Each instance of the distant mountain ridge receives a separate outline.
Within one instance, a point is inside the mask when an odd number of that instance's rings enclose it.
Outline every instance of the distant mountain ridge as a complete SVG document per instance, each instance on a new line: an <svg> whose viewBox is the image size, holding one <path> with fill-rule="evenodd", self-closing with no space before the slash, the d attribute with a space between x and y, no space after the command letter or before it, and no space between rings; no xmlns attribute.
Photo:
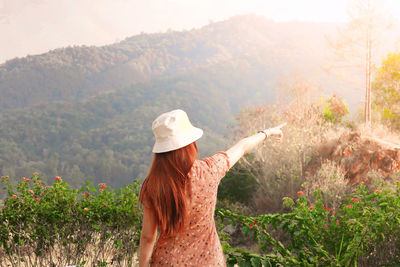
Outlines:
<svg viewBox="0 0 400 267"><path fill-rule="evenodd" d="M154 78L173 75L197 68L205 67L231 60L241 56L257 54L261 50L268 49L283 56L282 60L285 61L285 53L291 50L303 53L311 41L315 40L314 58L324 51L321 47L325 34L334 30L334 24L298 23L278 23L252 15L244 15L231 18L226 21L214 23L195 30L179 32L171 32L156 34L143 34L131 37L115 44L99 47L78 46L56 49L44 54L10 60L0 66L0 110L48 103L54 101L80 99L116 90L135 83L147 82Z"/></svg>
<svg viewBox="0 0 400 267"><path fill-rule="evenodd" d="M319 68L325 53L325 34L336 29L334 24L300 23L277 23L252 15L234 17L226 21L213 23L196 30L155 34L143 34L131 37L119 43L101 47L89 47L85 46L62 48L40 55L10 60L0 66L0 174L12 177L27 176L36 171L44 177L62 176L73 185L80 185L87 179L119 186L137 177L144 178L151 160L151 147L154 142L150 127L153 119L160 113L177 108L185 109L195 125L205 130L205 135L199 142L200 155L204 156L225 148L226 136L230 135L227 128L241 110L247 106L274 102L274 90L280 77L289 77L295 70L307 73L316 73L327 88L336 86Z"/></svg>

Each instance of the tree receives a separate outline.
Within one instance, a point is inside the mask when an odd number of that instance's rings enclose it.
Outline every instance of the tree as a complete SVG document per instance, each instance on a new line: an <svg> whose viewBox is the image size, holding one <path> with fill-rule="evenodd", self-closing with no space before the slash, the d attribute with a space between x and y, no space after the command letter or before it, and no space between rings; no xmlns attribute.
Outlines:
<svg viewBox="0 0 400 267"><path fill-rule="evenodd" d="M400 130L400 52L398 53L389 53L383 61L381 66L378 70L375 79L373 83L374 103L374 107L379 113L382 120L388 122L396 129Z"/></svg>
<svg viewBox="0 0 400 267"><path fill-rule="evenodd" d="M371 119L371 93L372 67L377 54L376 51L383 32L388 29L390 25L383 13L382 1L374 0L353 0L349 6L348 13L350 20L346 25L338 29L339 38L330 43L334 49L334 66L335 70L342 69L346 69L347 75L352 81L356 81L358 88L363 79L358 80L354 78L364 76L365 95L364 106L364 122L369 126Z"/></svg>

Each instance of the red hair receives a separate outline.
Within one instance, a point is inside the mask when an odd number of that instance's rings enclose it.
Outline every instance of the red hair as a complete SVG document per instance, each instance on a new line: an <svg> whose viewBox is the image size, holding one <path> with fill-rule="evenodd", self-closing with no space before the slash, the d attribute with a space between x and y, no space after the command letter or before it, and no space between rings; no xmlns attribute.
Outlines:
<svg viewBox="0 0 400 267"><path fill-rule="evenodd" d="M148 175L144 181L141 190L139 198L140 202L154 211L156 222L163 234L172 235L180 231L183 227L187 217L187 201L191 193L191 186L189 180L188 174L192 166L198 155L197 147L195 142L176 150L163 153L155 153L151 167Z"/></svg>

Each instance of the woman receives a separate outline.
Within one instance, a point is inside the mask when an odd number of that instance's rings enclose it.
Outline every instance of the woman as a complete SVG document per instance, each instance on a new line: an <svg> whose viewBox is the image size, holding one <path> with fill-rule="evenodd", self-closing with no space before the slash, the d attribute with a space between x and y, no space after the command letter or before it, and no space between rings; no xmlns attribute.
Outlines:
<svg viewBox="0 0 400 267"><path fill-rule="evenodd" d="M195 141L199 139L204 132L200 129L192 126L185 112L181 110L175 110L159 116L153 123L152 128L156 141L153 148L154 158L148 175L143 184L140 195L140 201L144 206L143 225L140 242L139 261L139 266L206 266L225 266L223 251L215 228L214 215L218 184L229 169L245 154L271 136L283 137L280 127L268 129L241 140L225 152L219 152L210 157L201 160L197 160L198 153ZM160 233L158 239L156 239L158 228Z"/></svg>

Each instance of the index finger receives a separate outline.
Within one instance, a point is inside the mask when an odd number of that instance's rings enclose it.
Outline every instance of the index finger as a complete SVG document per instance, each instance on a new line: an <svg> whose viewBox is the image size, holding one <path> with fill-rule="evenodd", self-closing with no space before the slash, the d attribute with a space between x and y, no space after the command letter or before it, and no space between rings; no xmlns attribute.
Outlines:
<svg viewBox="0 0 400 267"><path fill-rule="evenodd" d="M287 125L287 123L282 123L284 124L280 124L280 125L275 127L275 128L279 128L279 129Z"/></svg>

